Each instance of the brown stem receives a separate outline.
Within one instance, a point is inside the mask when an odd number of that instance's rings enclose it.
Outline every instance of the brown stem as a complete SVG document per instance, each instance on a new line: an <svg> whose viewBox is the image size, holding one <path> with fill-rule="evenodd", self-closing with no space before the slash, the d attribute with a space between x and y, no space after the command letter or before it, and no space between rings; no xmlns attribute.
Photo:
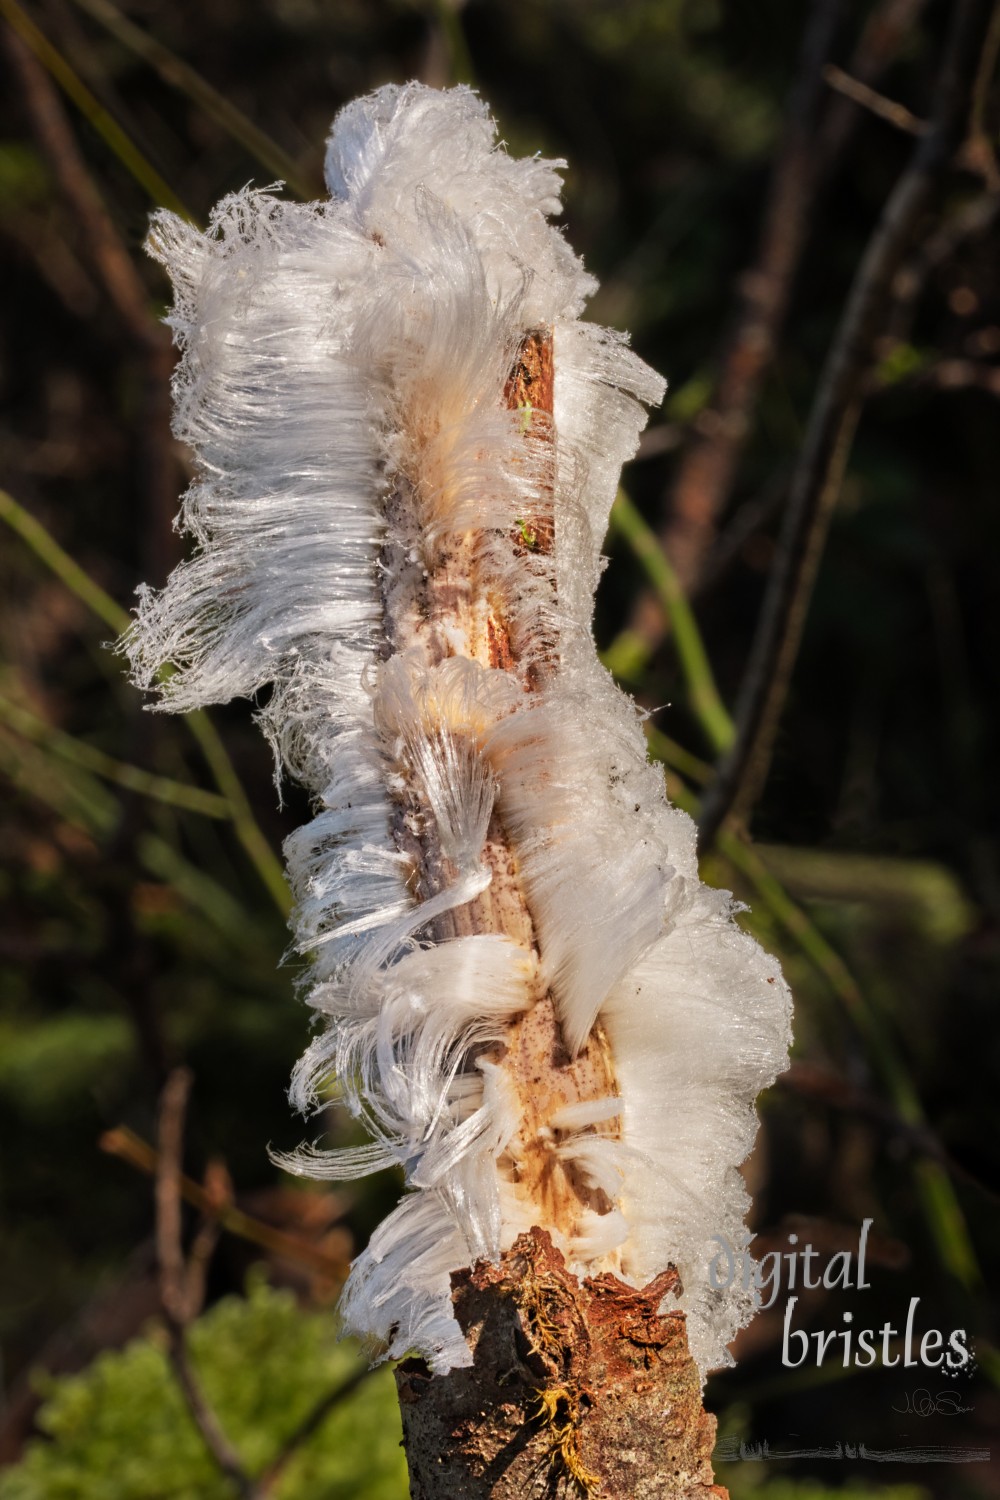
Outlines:
<svg viewBox="0 0 1000 1500"><path fill-rule="evenodd" d="M696 421L694 435L682 458L670 497L664 543L683 589L690 593L714 537L716 522L730 492L763 376L770 366L804 242L816 185L811 154L817 113L825 92L822 73L842 8L842 0L815 0L805 33L782 140L773 166L755 264L739 279L740 306L721 363L721 373L714 400ZM630 623L647 639L653 614L661 620L661 609L651 600Z"/></svg>
<svg viewBox="0 0 1000 1500"><path fill-rule="evenodd" d="M188 1302L182 1241L181 1198L181 1169L185 1113L192 1080L189 1070L180 1067L171 1073L161 1095L159 1122L159 1152L156 1181L156 1241L160 1275L160 1294L168 1340L168 1357L192 1419L211 1458L223 1475L232 1481L243 1500L255 1500L255 1487L220 1425L201 1388L188 1357L186 1341Z"/></svg>
<svg viewBox="0 0 1000 1500"><path fill-rule="evenodd" d="M935 187L954 154L966 127L971 93L994 8L992 0L961 0L955 5L946 54L937 83L933 115L911 161L892 192L859 267L819 383L802 450L791 484L790 501L736 713L737 738L704 800L700 826L706 847L729 812L746 819L765 782L832 510L836 502L860 410L874 340L885 314L893 279L911 245Z"/></svg>
<svg viewBox="0 0 1000 1500"><path fill-rule="evenodd" d="M738 280L738 305L720 357L720 373L713 399L699 419L680 459L667 502L663 542L687 594L696 593L715 538L717 525L734 487L762 384L773 362L818 198L849 145L861 113L854 101L841 97L828 100L823 68L842 7L817 0L803 40L785 126L772 169L756 258ZM868 19L849 64L851 76L863 85L873 85L890 63L926 0L882 0ZM635 604L628 626L654 653L670 626L652 593L644 590Z"/></svg>
<svg viewBox="0 0 1000 1500"><path fill-rule="evenodd" d="M179 1184L181 1195L208 1219L214 1218L229 1232L264 1249L273 1256L309 1267L329 1281L339 1285L347 1277L347 1264L302 1239L284 1232L250 1215L227 1201L218 1202L204 1187L186 1175L180 1175ZM100 1149L125 1161L135 1168L155 1176L159 1169L159 1153L126 1126L118 1126L104 1133L99 1140Z"/></svg>
<svg viewBox="0 0 1000 1500"><path fill-rule="evenodd" d="M141 366L140 401L136 421L139 490L146 522L143 540L148 577L165 577L176 558L178 544L171 526L180 472L170 433L170 378L173 360L169 336L152 315L148 296L132 259L90 175L59 94L42 64L7 23L0 28L10 66L18 81L29 121L72 216L79 242L118 317Z"/></svg>
<svg viewBox="0 0 1000 1500"><path fill-rule="evenodd" d="M396 1371L413 1500L522 1500L525 1495L599 1496L604 1500L724 1500L727 1492L714 1484L711 1463L716 1421L702 1410L699 1375L687 1349L684 1314L659 1309L666 1296L681 1289L672 1267L643 1290L635 1290L608 1273L582 1282L570 1274L547 1232L535 1229L519 1238L497 1267L484 1263L452 1276L454 1310L473 1353L473 1366L432 1378L421 1361L407 1360Z"/></svg>

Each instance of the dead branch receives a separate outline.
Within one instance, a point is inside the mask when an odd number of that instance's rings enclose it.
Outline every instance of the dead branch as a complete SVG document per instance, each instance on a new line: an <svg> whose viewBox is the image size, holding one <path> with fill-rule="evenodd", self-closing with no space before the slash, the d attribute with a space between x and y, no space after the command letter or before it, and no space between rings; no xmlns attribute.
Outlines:
<svg viewBox="0 0 1000 1500"><path fill-rule="evenodd" d="M864 393L864 383L879 326L883 323L893 279L911 246L935 188L964 136L984 45L995 7L991 0L962 0L955 7L929 128L889 198L860 264L819 383L800 457L791 483L790 501L736 713L737 739L704 800L700 826L706 847L729 812L746 819L767 777L776 736L832 511L839 492Z"/></svg>
<svg viewBox="0 0 1000 1500"><path fill-rule="evenodd" d="M172 526L180 470L170 434L170 381L173 359L169 336L152 316L149 299L134 262L100 196L78 146L67 114L47 71L8 23L2 25L3 42L12 72L17 80L31 127L69 209L84 254L111 303L142 369L141 400L136 419L139 454L139 486L147 522L143 539L147 563L154 577L165 576L175 559L176 547Z"/></svg>
<svg viewBox="0 0 1000 1500"><path fill-rule="evenodd" d="M406 1359L396 1371L413 1500L520 1500L527 1494L591 1496L625 1500L726 1500L727 1490L713 1483L711 1457L716 1419L702 1410L699 1375L687 1349L685 1315L660 1306L681 1287L672 1266L644 1289L635 1289L608 1273L580 1281L568 1272L547 1231L535 1228L519 1237L497 1266L484 1262L452 1275L453 1303L473 1354L473 1366L433 1376L422 1360Z"/></svg>
<svg viewBox="0 0 1000 1500"><path fill-rule="evenodd" d="M803 40L796 78L768 191L756 261L739 280L740 305L721 362L721 372L714 400L695 422L694 433L681 460L669 501L664 543L684 591L690 593L715 534L716 521L730 493L763 376L770 365L805 238L815 186L811 155L817 113L825 92L821 75L842 10L841 0L815 0ZM653 645L663 636L662 612L653 597L642 595L628 627Z"/></svg>
<svg viewBox="0 0 1000 1500"><path fill-rule="evenodd" d="M217 1202L201 1184L182 1174L179 1180L181 1195L207 1218L216 1218L224 1229L240 1238L257 1245L272 1255L308 1267L336 1285L342 1283L347 1273L346 1261L334 1257L313 1244L283 1231L245 1212L228 1201ZM159 1153L126 1126L120 1126L106 1132L98 1143L102 1150L123 1160L138 1170L155 1176L159 1167Z"/></svg>
<svg viewBox="0 0 1000 1500"><path fill-rule="evenodd" d="M156 1180L156 1240L160 1277L160 1297L168 1339L169 1358L188 1410L211 1458L225 1477L230 1478L243 1500L255 1500L256 1488L221 1428L219 1421L206 1399L189 1360L186 1342L186 1329L189 1318L182 1239L181 1196L181 1167L186 1107L192 1081L190 1071L180 1067L171 1073L161 1095L158 1132L159 1154Z"/></svg>
<svg viewBox="0 0 1000 1500"><path fill-rule="evenodd" d="M855 102L841 96L827 103L823 71L841 8L818 0L804 36L784 132L771 175L756 260L738 282L739 304L720 359L720 374L714 398L699 420L680 461L667 503L663 542L687 593L694 595L736 478L762 383L773 362L818 197L848 147L861 114ZM869 17L850 62L850 77L869 89L889 65L926 0L884 0ZM653 653L670 627L651 592L641 593L627 626Z"/></svg>

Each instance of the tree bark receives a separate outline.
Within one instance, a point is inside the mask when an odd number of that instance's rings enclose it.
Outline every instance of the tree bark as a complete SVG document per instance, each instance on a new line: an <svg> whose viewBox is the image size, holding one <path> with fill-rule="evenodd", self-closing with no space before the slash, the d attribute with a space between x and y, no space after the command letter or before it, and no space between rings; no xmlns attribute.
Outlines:
<svg viewBox="0 0 1000 1500"><path fill-rule="evenodd" d="M673 1267L640 1291L607 1273L581 1282L570 1273L547 1232L536 1228L520 1237L496 1267L485 1262L452 1275L454 1310L473 1354L473 1366L434 1377L421 1359L400 1363L396 1375L413 1500L523 1500L526 1495L599 1497L613 1500L727 1500L727 1490L714 1484L710 1460L717 1422L702 1409L699 1373L688 1351L684 1313L658 1310L664 1298L681 1290Z"/></svg>

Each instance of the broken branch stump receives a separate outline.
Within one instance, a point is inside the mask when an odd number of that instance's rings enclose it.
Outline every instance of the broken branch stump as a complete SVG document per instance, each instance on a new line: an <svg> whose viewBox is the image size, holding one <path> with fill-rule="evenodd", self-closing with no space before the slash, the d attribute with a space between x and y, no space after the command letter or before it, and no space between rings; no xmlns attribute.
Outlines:
<svg viewBox="0 0 1000 1500"><path fill-rule="evenodd" d="M545 1231L536 1228L520 1236L497 1266L484 1262L452 1275L454 1311L473 1353L473 1366L434 1376L422 1360L406 1359L396 1373L413 1500L526 1500L530 1496L598 1496L606 1500L727 1500L726 1490L714 1484L711 1460L717 1422L702 1408L699 1372L688 1351L685 1315L679 1311L659 1312L663 1298L680 1287L673 1267L639 1291L609 1273L578 1281Z"/></svg>

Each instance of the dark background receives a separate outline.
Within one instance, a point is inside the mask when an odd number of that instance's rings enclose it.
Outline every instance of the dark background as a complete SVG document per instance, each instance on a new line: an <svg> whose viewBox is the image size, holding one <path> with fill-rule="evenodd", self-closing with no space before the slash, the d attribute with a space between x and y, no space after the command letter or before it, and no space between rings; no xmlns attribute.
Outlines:
<svg viewBox="0 0 1000 1500"><path fill-rule="evenodd" d="M138 1334L156 1310L151 1179L123 1161L121 1126L152 1143L160 1088L178 1062L194 1072L185 1166L219 1195L326 1254L331 1274L265 1253L272 1281L293 1286L304 1307L328 1306L341 1268L399 1191L387 1175L333 1194L288 1183L265 1155L301 1139L283 1093L309 1025L280 957L288 940L270 850L308 811L293 788L278 812L267 751L243 703L211 715L253 809L240 824L162 800L174 794L124 766L218 793L212 762L184 723L146 714L106 644L116 631L88 607L53 542L126 609L139 581L162 582L184 546L169 528L187 463L166 434L169 355L155 329L168 287L140 248L157 189L126 156L134 148L199 223L220 195L253 179L319 195L324 137L340 105L385 81L472 82L489 102L511 152L565 156L567 237L602 283L589 315L623 329L671 388L624 483L680 570L724 704L735 705L805 430L865 247L935 105L952 6L944 3L669 0L439 0L204 0L199 4L131 0L118 12L78 0L1 1L0 28L14 23L45 67L6 46L0 145L2 487L46 532L5 509L0 626L0 873L6 912L0 950L2 1458L16 1459L38 1413L30 1371L75 1369ZM873 1218L868 1292L818 1294L799 1303L796 1327L898 1326L918 1295L917 1327L968 1328L978 1350L975 1378L949 1382L922 1370L783 1369L783 1297L743 1335L738 1367L709 1383L723 1441L788 1447L987 1448L1000 1409L990 1301L998 1244L998 754L1000 373L995 76L988 57L979 75L975 137L949 160L916 224L860 361L861 417L828 535L767 783L749 817L752 850L734 828L706 854L705 877L752 903L751 926L780 955L797 1000L794 1068L761 1103L765 1127L749 1170L761 1249L784 1247L792 1229L828 1254L855 1245L862 1219ZM665 736L673 792L691 800L715 752L660 603L640 605L646 577L622 530L613 531L596 617L598 643ZM988 1463L877 1463L814 1458L718 1464L735 1497L998 1494ZM732 478L712 490L699 526L681 536L677 498L695 459L730 443ZM207 1304L240 1289L258 1247L224 1234L207 1270ZM945 1386L971 1411L906 1415L907 1395ZM823 62L870 81L877 100L851 103ZM270 156L201 84L238 108L278 150ZM764 296L764 342L746 336L747 303ZM725 404L748 359L757 388ZM162 49L145 56L122 14Z"/></svg>

